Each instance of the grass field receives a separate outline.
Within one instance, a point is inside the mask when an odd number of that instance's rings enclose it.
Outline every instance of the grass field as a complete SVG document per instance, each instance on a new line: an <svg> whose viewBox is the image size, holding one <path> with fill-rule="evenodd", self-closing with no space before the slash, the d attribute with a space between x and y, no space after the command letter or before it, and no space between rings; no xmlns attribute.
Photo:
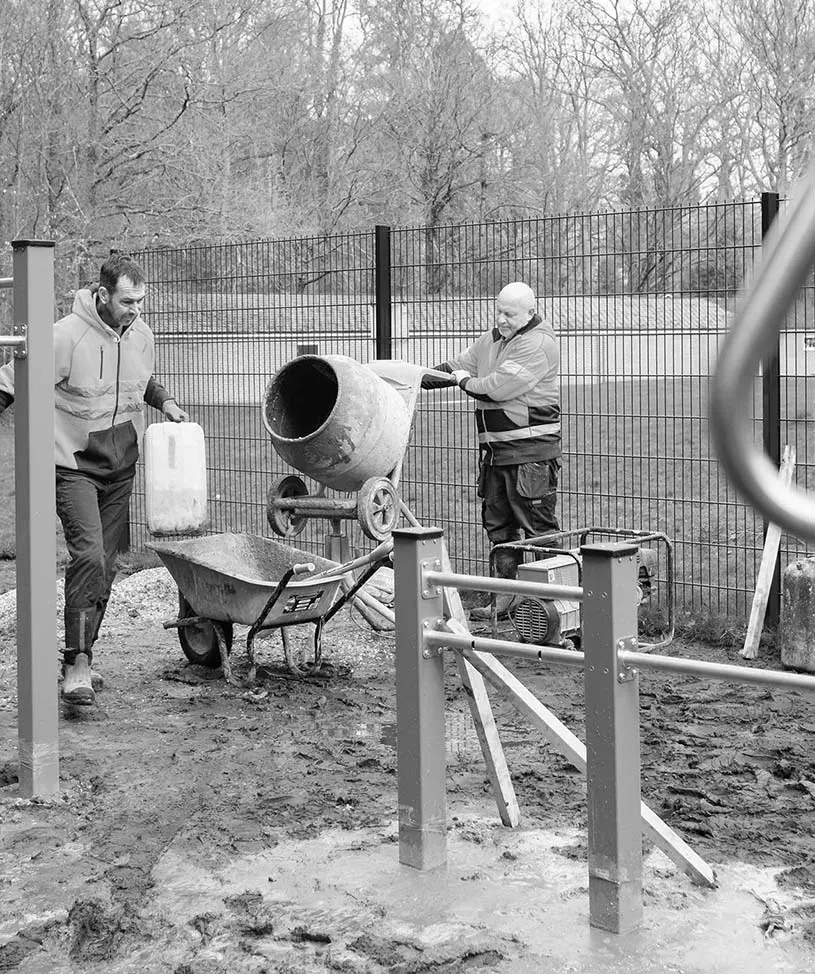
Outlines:
<svg viewBox="0 0 815 974"><path fill-rule="evenodd" d="M609 382L563 386L564 459L559 506L562 528L606 526L664 532L674 544L676 604L742 621L748 616L762 548L762 521L736 497L713 454L707 429L707 380L665 379L657 381ZM423 524L443 526L457 569L471 572L486 572L488 551L475 490L477 456L471 409L458 393L446 391L422 394L399 488L402 498ZM271 534L266 521L266 495L273 477L288 471L277 456L262 423L260 406L188 406L192 417L205 428L208 450L210 530ZM0 501L0 558L14 556L13 431L8 415L0 418ZM799 380L786 399L795 403L795 416L782 429L782 441L794 444L798 451L797 481L800 486L812 478L807 451L807 380ZM139 469L132 511L131 540L136 555L148 539L144 509L143 467ZM328 522L311 520L299 541L321 549ZM805 553L798 541L786 537L782 540L781 565ZM366 543L354 521L344 524L357 545ZM317 486L306 478L310 491Z"/></svg>

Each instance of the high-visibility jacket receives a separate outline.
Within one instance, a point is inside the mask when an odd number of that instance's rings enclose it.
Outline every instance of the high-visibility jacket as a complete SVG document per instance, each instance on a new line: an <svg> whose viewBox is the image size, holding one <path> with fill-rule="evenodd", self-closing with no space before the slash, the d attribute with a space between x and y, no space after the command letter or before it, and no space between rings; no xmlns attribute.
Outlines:
<svg viewBox="0 0 815 974"><path fill-rule="evenodd" d="M508 339L503 339L497 328L483 334L464 351L435 368L444 371L466 370L473 377L465 380L460 387L475 400L475 412L481 459L491 465L503 466L558 458L561 454L560 396L559 381L560 352L552 327L536 314L529 323Z"/></svg>
<svg viewBox="0 0 815 974"><path fill-rule="evenodd" d="M55 463L57 467L79 470L107 480L113 480L132 475L139 455L139 446L144 427L143 406L145 402L159 410L171 396L153 376L155 349L153 333L140 316L120 334L103 322L96 309L95 290L81 289L75 295L72 312L54 324ZM14 366L12 361L0 369L0 411L14 401Z"/></svg>

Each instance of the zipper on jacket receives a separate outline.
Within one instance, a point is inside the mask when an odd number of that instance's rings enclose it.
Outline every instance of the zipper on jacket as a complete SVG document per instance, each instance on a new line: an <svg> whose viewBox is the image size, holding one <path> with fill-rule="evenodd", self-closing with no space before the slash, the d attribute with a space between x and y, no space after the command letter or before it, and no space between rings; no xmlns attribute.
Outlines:
<svg viewBox="0 0 815 974"><path fill-rule="evenodd" d="M111 426L115 425L116 416L118 411L120 375L121 355L121 339L117 343L117 357L116 372L115 395L113 416Z"/></svg>
<svg viewBox="0 0 815 974"><path fill-rule="evenodd" d="M103 371L104 351L104 347L100 345L100 359L99 376L100 382L103 378Z"/></svg>

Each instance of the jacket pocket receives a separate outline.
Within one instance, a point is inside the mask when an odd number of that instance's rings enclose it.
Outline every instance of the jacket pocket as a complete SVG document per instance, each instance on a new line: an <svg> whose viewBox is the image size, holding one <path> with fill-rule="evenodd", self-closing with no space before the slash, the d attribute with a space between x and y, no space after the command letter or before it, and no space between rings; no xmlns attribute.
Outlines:
<svg viewBox="0 0 815 974"><path fill-rule="evenodd" d="M556 492L558 484L558 461L555 459L518 464L516 487L519 496L528 499L537 500L547 497Z"/></svg>
<svg viewBox="0 0 815 974"><path fill-rule="evenodd" d="M77 470L105 479L115 478L126 475L134 468L138 459L138 435L131 421L88 433L86 448L73 454Z"/></svg>

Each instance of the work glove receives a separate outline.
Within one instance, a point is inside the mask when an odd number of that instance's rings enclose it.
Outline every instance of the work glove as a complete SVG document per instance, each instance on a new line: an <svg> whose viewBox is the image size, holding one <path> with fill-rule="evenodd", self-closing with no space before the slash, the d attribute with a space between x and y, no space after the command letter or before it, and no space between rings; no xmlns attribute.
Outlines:
<svg viewBox="0 0 815 974"><path fill-rule="evenodd" d="M447 367L438 366L434 366L433 369L435 373L445 373L442 375L425 372L422 377L421 382L421 389L451 388L454 382L452 374L449 372Z"/></svg>
<svg viewBox="0 0 815 974"><path fill-rule="evenodd" d="M472 378L471 374L465 370L454 370L452 373L452 377L460 388L465 381L466 380Z"/></svg>

